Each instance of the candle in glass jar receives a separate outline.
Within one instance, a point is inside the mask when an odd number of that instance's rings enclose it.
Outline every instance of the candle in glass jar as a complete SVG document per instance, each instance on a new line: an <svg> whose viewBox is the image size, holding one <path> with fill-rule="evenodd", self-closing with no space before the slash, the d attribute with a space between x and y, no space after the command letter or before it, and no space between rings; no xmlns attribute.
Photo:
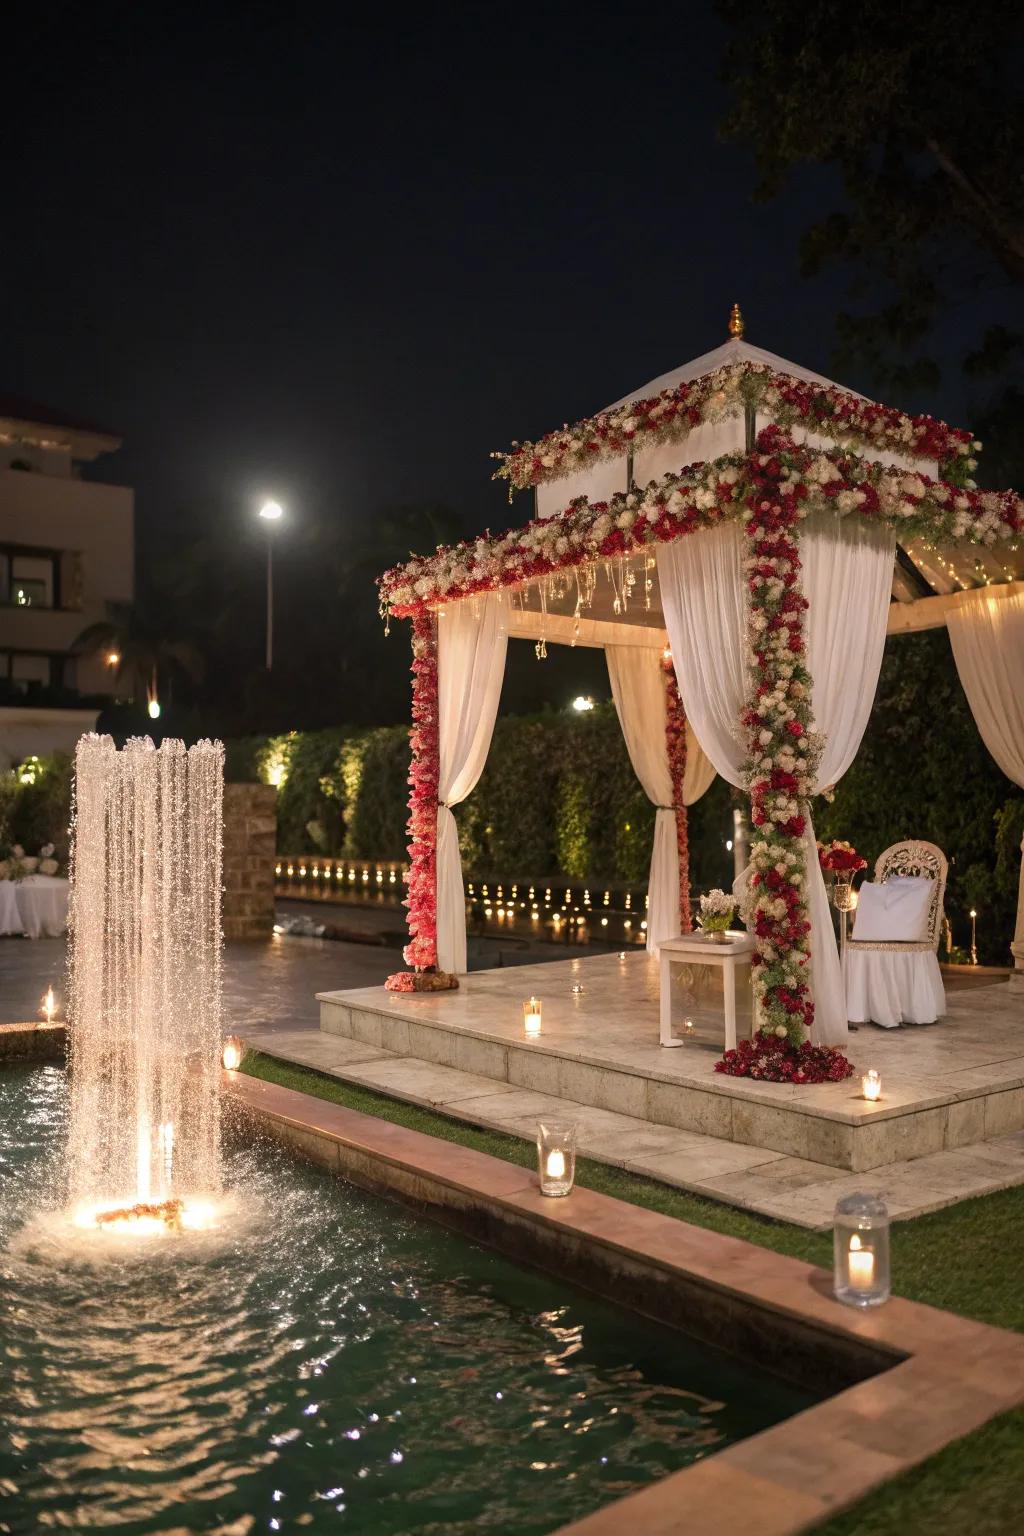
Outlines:
<svg viewBox="0 0 1024 1536"><path fill-rule="evenodd" d="M875 1256L872 1250L863 1248L859 1237L854 1233L850 1238L849 1255L849 1276L851 1288L858 1290L870 1290L874 1284Z"/></svg>
<svg viewBox="0 0 1024 1536"><path fill-rule="evenodd" d="M875 1069L869 1069L862 1079L862 1094L866 1100L874 1102L879 1100L881 1095L881 1078L879 1072Z"/></svg>
<svg viewBox="0 0 1024 1536"><path fill-rule="evenodd" d="M545 1169L547 1179L558 1180L565 1178L566 1168L566 1161L564 1152L558 1148L548 1152Z"/></svg>
<svg viewBox="0 0 1024 1536"><path fill-rule="evenodd" d="M527 1036L536 1037L541 1033L542 1013L542 1005L539 999L532 997L523 1003L524 1029Z"/></svg>

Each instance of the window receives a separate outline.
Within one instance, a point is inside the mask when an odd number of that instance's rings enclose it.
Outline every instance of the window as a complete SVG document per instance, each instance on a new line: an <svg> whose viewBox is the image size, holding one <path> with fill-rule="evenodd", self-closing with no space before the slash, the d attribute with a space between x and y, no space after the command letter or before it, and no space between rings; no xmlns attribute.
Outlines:
<svg viewBox="0 0 1024 1536"><path fill-rule="evenodd" d="M51 679L51 661L48 655L14 653L10 660L10 674L12 681L27 684L33 683L49 686Z"/></svg>
<svg viewBox="0 0 1024 1536"><path fill-rule="evenodd" d="M45 552L25 553L9 548L0 552L0 605L13 606L54 608L56 600L56 555Z"/></svg>

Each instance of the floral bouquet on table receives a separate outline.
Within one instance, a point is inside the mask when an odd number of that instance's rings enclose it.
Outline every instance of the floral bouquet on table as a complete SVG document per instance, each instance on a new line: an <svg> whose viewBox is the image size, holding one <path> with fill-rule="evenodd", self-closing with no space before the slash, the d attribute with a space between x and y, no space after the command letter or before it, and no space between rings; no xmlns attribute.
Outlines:
<svg viewBox="0 0 1024 1536"><path fill-rule="evenodd" d="M59 863L54 856L55 848L52 843L43 846L36 855L28 855L22 845L16 843L10 848L8 856L0 862L0 879L7 879L17 882L37 873L45 875L56 875L59 870Z"/></svg>
<svg viewBox="0 0 1024 1536"><path fill-rule="evenodd" d="M853 875L867 867L867 862L848 841L834 840L829 843L817 843L819 862L823 873L852 878Z"/></svg>
<svg viewBox="0 0 1024 1536"><path fill-rule="evenodd" d="M737 904L735 897L718 888L700 897L700 909L697 920L700 927L712 940L723 943L735 916Z"/></svg>

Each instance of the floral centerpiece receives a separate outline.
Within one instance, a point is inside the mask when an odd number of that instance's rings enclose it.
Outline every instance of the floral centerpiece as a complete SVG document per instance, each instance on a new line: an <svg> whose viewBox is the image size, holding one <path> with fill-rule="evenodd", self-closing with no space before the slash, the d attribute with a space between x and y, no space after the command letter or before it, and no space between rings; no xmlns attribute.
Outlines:
<svg viewBox="0 0 1024 1536"><path fill-rule="evenodd" d="M831 894L833 904L838 911L846 915L857 903L851 887L855 874L867 867L867 861L846 841L834 840L827 844L817 843L819 862L823 873L831 879ZM845 915L843 921L843 943L845 947Z"/></svg>
<svg viewBox="0 0 1024 1536"><path fill-rule="evenodd" d="M21 844L13 844L6 858L0 860L0 878L17 882L37 873L43 875L54 876L59 873L59 862L55 857L55 847L51 842L40 848L37 855L28 855Z"/></svg>
<svg viewBox="0 0 1024 1536"><path fill-rule="evenodd" d="M699 927L712 939L717 942L724 942L735 915L737 903L734 897L719 889L715 889L700 897Z"/></svg>
<svg viewBox="0 0 1024 1536"><path fill-rule="evenodd" d="M848 841L834 840L829 843L817 842L819 862L823 872L827 874L852 876L867 866L867 862Z"/></svg>

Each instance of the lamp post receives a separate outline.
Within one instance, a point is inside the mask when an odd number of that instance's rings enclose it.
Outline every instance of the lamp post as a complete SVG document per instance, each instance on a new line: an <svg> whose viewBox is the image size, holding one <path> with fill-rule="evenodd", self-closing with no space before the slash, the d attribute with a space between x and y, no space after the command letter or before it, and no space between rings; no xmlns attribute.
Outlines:
<svg viewBox="0 0 1024 1536"><path fill-rule="evenodd" d="M269 672L272 668L273 652L273 581L272 558L272 525L282 518L283 507L275 501L266 501L260 509L259 515L267 524L266 607L266 667Z"/></svg>

